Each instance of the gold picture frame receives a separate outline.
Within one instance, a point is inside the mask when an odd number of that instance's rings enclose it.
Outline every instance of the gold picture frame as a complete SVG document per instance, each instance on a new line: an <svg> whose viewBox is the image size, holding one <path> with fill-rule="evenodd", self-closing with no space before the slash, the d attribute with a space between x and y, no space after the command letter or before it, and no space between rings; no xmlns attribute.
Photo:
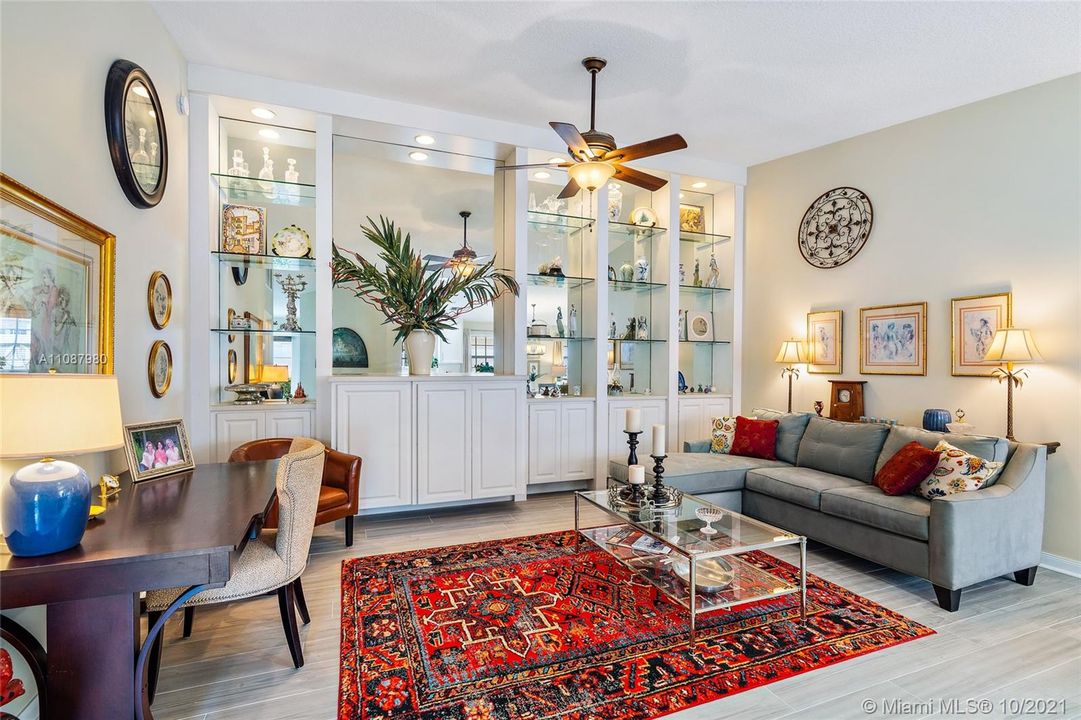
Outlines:
<svg viewBox="0 0 1081 720"><path fill-rule="evenodd" d="M990 377L999 363L981 361L997 329L1012 326L1012 293L1007 291L993 294L966 296L951 299L951 376Z"/></svg>
<svg viewBox="0 0 1081 720"><path fill-rule="evenodd" d="M892 305L873 306L860 309L860 373L883 375L927 375L927 302L917 302Z"/></svg>
<svg viewBox="0 0 1081 720"><path fill-rule="evenodd" d="M89 372L99 374L112 374L114 366L116 238L113 234L75 214L8 176L0 172L0 261L5 277L0 286L0 303L9 315L18 315L19 302L19 285L25 285L26 292L33 292L42 276L32 270L21 276L13 276L13 270L19 269L12 256L20 261L31 253L14 253L15 245L28 246L33 253L41 252L85 271L85 285L77 288L65 287L61 281L56 289L63 290L70 301L77 299L83 308L75 313L68 311L66 338L53 336L47 342L31 339L31 349L25 372ZM4 360L3 372L23 372ZM26 317L33 319L33 310L22 308Z"/></svg>
<svg viewBox="0 0 1081 720"><path fill-rule="evenodd" d="M817 374L843 374L843 310L830 310L809 312L806 317L806 334L809 359L807 372Z"/></svg>
<svg viewBox="0 0 1081 720"><path fill-rule="evenodd" d="M161 398L167 393L171 384L171 379L173 368L173 358L169 344L162 340L158 340L153 343L148 357L147 374L151 392L155 398Z"/></svg>
<svg viewBox="0 0 1081 720"><path fill-rule="evenodd" d="M704 206L684 203L679 203L679 212L680 230L685 232L706 233L705 222L705 210Z"/></svg>
<svg viewBox="0 0 1081 720"><path fill-rule="evenodd" d="M132 481L136 482L192 470L195 466L183 420L178 418L166 420L124 425L125 456Z"/></svg>
<svg viewBox="0 0 1081 720"><path fill-rule="evenodd" d="M149 279L147 293L147 307L152 325L159 330L164 329L170 321L173 303L171 284L167 276L162 271L155 271Z"/></svg>

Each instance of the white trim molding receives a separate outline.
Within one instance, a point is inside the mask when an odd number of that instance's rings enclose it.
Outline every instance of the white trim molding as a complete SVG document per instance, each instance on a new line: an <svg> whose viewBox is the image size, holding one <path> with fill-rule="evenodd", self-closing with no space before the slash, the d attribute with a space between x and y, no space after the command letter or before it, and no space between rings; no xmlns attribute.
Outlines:
<svg viewBox="0 0 1081 720"><path fill-rule="evenodd" d="M1041 555L1040 567L1074 577L1081 578L1081 561L1043 552Z"/></svg>

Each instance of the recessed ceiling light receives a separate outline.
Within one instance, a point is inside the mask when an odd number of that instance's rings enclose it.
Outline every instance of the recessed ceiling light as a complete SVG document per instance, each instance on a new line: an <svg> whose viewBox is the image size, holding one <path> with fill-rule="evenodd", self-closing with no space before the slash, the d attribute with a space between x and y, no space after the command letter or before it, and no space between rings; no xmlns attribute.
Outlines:
<svg viewBox="0 0 1081 720"><path fill-rule="evenodd" d="M258 135L266 139L272 140L276 140L280 138L280 134L276 131L272 129L268 128L264 128L258 131Z"/></svg>
<svg viewBox="0 0 1081 720"><path fill-rule="evenodd" d="M256 117L265 120L273 119L277 115L274 111L261 107L256 107L251 109L251 114Z"/></svg>
<svg viewBox="0 0 1081 720"><path fill-rule="evenodd" d="M707 183L703 181L699 181L691 184L691 188L696 189L702 189L707 187Z"/></svg>
<svg viewBox="0 0 1081 720"><path fill-rule="evenodd" d="M415 141L419 144L427 146L435 144L435 139L433 136L425 134L420 134L415 137Z"/></svg>
<svg viewBox="0 0 1081 720"><path fill-rule="evenodd" d="M415 161L423 161L427 160L430 156L426 153L421 151L414 151L409 153L410 158Z"/></svg>
<svg viewBox="0 0 1081 720"><path fill-rule="evenodd" d="M558 157L551 157L547 162L550 164L560 164L564 162L566 158Z"/></svg>
<svg viewBox="0 0 1081 720"><path fill-rule="evenodd" d="M542 180L547 179L551 177L550 173L546 171L541 170L534 173L533 178Z"/></svg>
<svg viewBox="0 0 1081 720"><path fill-rule="evenodd" d="M131 88L133 93L143 98L149 98L149 93L147 89L140 83L136 83Z"/></svg>
<svg viewBox="0 0 1081 720"><path fill-rule="evenodd" d="M679 199L684 199L685 197L683 193L679 193Z"/></svg>

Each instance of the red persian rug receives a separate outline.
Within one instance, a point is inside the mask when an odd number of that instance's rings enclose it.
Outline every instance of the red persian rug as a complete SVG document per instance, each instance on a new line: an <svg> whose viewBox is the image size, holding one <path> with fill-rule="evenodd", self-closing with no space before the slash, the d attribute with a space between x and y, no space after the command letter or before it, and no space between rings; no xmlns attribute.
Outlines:
<svg viewBox="0 0 1081 720"><path fill-rule="evenodd" d="M814 575L808 575L808 623L799 622L798 596L788 595L699 616L696 643L688 644L686 611L603 551L583 540L578 552L573 531L343 561L339 720L496 720L560 718L566 720L635 720L656 717L934 633L932 630ZM798 581L798 569L760 551L740 557L762 569Z"/></svg>

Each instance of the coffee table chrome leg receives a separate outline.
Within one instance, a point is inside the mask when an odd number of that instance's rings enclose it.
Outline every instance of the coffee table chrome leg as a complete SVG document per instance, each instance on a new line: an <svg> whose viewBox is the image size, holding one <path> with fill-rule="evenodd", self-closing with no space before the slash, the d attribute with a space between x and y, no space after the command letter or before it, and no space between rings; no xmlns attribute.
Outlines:
<svg viewBox="0 0 1081 720"><path fill-rule="evenodd" d="M689 600L690 620L690 624L689 641L693 644L695 640L696 628L696 563L693 558L689 558L689 582L690 596Z"/></svg>
<svg viewBox="0 0 1081 720"><path fill-rule="evenodd" d="M806 562L806 546L807 540L804 536L800 541L800 599L801 619L805 624L807 617L807 605Z"/></svg>

